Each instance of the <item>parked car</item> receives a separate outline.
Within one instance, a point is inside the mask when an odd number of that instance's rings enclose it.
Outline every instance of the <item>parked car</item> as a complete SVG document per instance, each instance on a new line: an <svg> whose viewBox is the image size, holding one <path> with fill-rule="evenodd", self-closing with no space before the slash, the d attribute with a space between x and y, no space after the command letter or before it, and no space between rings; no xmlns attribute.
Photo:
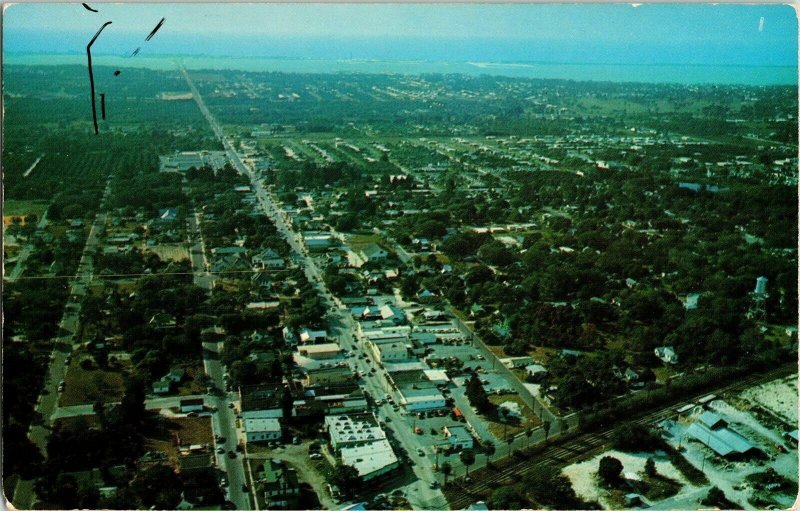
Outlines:
<svg viewBox="0 0 800 511"><path fill-rule="evenodd" d="M217 449L217 453L220 454L224 454L225 452L225 451L224 447L220 447Z"/></svg>
<svg viewBox="0 0 800 511"><path fill-rule="evenodd" d="M319 453L312 453L309 455L309 459L315 459L313 460L322 459L323 455Z"/></svg>
<svg viewBox="0 0 800 511"><path fill-rule="evenodd" d="M417 454L420 456L424 456L425 454L424 450L422 448L418 448L417 450Z"/></svg>

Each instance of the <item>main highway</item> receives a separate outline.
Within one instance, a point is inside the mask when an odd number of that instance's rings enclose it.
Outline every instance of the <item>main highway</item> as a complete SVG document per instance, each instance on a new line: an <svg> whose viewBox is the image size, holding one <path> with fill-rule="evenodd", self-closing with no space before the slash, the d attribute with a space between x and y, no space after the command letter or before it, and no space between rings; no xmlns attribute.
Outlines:
<svg viewBox="0 0 800 511"><path fill-rule="evenodd" d="M244 164L236 150L204 103L203 99L185 68L181 66L181 71L188 84L198 106L223 146L229 161L239 173L249 177L252 189L258 199L260 205L303 266L306 277L316 290L328 311L328 322L336 332L341 347L353 353L364 352L371 356L366 349L361 348L354 338L357 328L354 320L347 309L338 306L323 281L319 267L303 245L302 237L295 232L288 217L275 206L275 202L254 172ZM417 479L404 487L404 492L413 509L447 509L446 499L438 488L430 488L430 483L436 480L432 466L431 457L427 455L418 459L412 467ZM384 405L378 413L392 418L391 424L386 424L392 431L395 439L411 457L416 457L417 444L414 438L413 432L407 421L390 406ZM349 361L354 371L363 371L369 375L361 385L376 399L381 399L386 392L380 382L385 380L385 371L373 360L367 361L359 357L351 357ZM371 374L373 366L377 372ZM364 346L362 338L359 343Z"/></svg>

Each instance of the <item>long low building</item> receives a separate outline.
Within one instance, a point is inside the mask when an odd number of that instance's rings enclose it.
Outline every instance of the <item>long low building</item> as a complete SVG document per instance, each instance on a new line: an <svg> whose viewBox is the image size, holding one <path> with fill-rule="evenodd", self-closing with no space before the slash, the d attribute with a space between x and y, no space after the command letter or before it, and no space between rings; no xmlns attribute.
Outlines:
<svg viewBox="0 0 800 511"><path fill-rule="evenodd" d="M715 413L705 410L687 430L687 434L716 452L720 456L728 458L738 458L759 450L753 445L743 436L728 427L727 423Z"/></svg>
<svg viewBox="0 0 800 511"><path fill-rule="evenodd" d="M331 444L334 450L366 444L386 439L386 434L380 427L373 413L366 413L355 415L334 415L325 417L325 427L329 434Z"/></svg>
<svg viewBox="0 0 800 511"><path fill-rule="evenodd" d="M280 420L276 418L259 418L257 419L245 419L243 422L246 441L249 443L252 442L277 441L282 438L282 433Z"/></svg>
<svg viewBox="0 0 800 511"><path fill-rule="evenodd" d="M335 358L339 356L341 349L337 343L325 343L323 344L305 345L298 348L298 351L300 355L313 359L322 359Z"/></svg>
<svg viewBox="0 0 800 511"><path fill-rule="evenodd" d="M387 439L363 445L344 448L340 451L342 464L355 468L362 480L367 481L384 474L399 467L399 461Z"/></svg>

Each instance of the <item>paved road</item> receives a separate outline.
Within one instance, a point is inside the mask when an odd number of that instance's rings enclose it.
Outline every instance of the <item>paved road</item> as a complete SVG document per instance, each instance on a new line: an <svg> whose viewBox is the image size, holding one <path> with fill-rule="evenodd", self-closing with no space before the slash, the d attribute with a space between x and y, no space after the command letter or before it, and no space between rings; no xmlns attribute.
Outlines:
<svg viewBox="0 0 800 511"><path fill-rule="evenodd" d="M208 400L207 396L203 395L187 395L181 396L177 395L175 396L149 398L145 400L145 408L148 410L155 410L167 408L178 408L182 399L201 398ZM74 405L61 407L57 407L50 416L51 422L61 418L88 415L94 415L94 404L84 404L80 405ZM105 405L120 404L117 402L110 402Z"/></svg>
<svg viewBox="0 0 800 511"><path fill-rule="evenodd" d="M12 270L7 277L8 282L15 282L21 275L25 268L27 260L33 250L34 245L32 241L26 244L18 256L17 261ZM36 225L36 231L38 232L44 229L47 223L47 210Z"/></svg>
<svg viewBox="0 0 800 511"><path fill-rule="evenodd" d="M224 346L222 342L203 343L203 363L206 374L210 377L216 391L205 396L206 405L218 409L212 416L212 429L215 436L225 437L224 443L216 445L224 447L225 451L235 451L239 440L237 434L235 413L230 407L235 401L237 397L234 393L226 392L225 370L219 356ZM196 208L193 208L194 214L187 215L187 234L193 273L194 284L212 292L214 285L214 276L209 273L204 242L200 228L200 218ZM217 465L227 473L228 485L226 489L228 499L236 505L237 509L251 509L251 495L241 489L246 482L244 456L238 453L234 459L225 454L215 453ZM254 491L253 485L248 485L250 491ZM191 189L187 188L187 192L191 194Z"/></svg>
<svg viewBox="0 0 800 511"><path fill-rule="evenodd" d="M200 227L201 223L200 215L192 199L193 213L187 215L187 242L189 246L189 253L193 271L193 283L199 287L210 290L214 287L215 276L211 274L209 270L210 266L206 257L206 248ZM186 187L186 192L189 197L192 197L190 187Z"/></svg>
<svg viewBox="0 0 800 511"><path fill-rule="evenodd" d="M251 169L244 164L233 146L225 137L216 121L205 106L199 93L185 70L181 69L201 110L222 142L228 157L235 169L241 174L250 177L252 188L261 206L304 267L306 277L318 292L329 312L330 322L339 326L338 331L339 342L343 349L355 351L363 351L361 347L355 345L351 333L357 331L354 321L347 310L341 310L333 304L333 297L325 286L319 269L302 244L302 239L293 229L286 215L276 207L275 203ZM429 484L435 477L432 470L430 457L426 456L418 461L413 469L419 480L408 485L407 492L409 502L414 509L443 509L447 507L446 501L440 490L429 488ZM409 427L394 427L395 437L413 457L416 452L417 444ZM376 375L368 379L365 386L376 397L383 397L383 388L379 382L383 379L384 370L380 370ZM384 408L383 413L393 416L393 424L404 425L405 421L393 410ZM359 358L352 358L355 368L367 369L366 362Z"/></svg>
<svg viewBox="0 0 800 511"><path fill-rule="evenodd" d="M339 509L343 505L337 505L331 498L326 488L327 482L317 469L312 466L308 454L308 447L311 442L305 442L299 445L288 445L282 446L277 450L273 450L268 454L259 454L250 457L254 460L259 460L271 458L284 461L294 467L298 468L298 477L310 485L318 496L322 509L334 510Z"/></svg>
<svg viewBox="0 0 800 511"><path fill-rule="evenodd" d="M70 286L70 297L65 307L50 357L50 364L46 373L43 387L35 406L35 418L29 429L28 437L46 456L46 448L52 428L51 417L57 406L60 395L57 389L59 382L63 380L67 372L66 358L74 345L74 337L78 330L81 302L86 293L86 285L93 277L93 254L99 243L99 235L105 224L107 216L104 211L105 203L110 192L110 180L101 198L98 211L91 227L81 255L76 275ZM13 501L17 508L30 509L36 500L32 481L21 480L15 490Z"/></svg>
<svg viewBox="0 0 800 511"><path fill-rule="evenodd" d="M219 392L207 397L218 410L211 421L214 434L225 438L224 447L226 451L235 450L238 443L235 414L229 406L236 400L235 394L225 393L225 371L219 357L223 343L204 343L204 369ZM246 480L244 455L238 454L232 459L225 455L217 455L217 466L222 468L227 472L228 484L228 499L236 505L237 509L250 509L255 501L251 502L251 495L241 489ZM188 217L189 234L194 242L190 251L195 284L210 290L213 288L214 277L208 273L204 242L199 227L199 216L195 209L195 214ZM198 106L229 154L229 159L232 147L225 137L222 131L205 105L199 92L194 85L185 69L181 65L181 71L188 84ZM238 166L243 166L237 155ZM252 484L248 490L255 491Z"/></svg>

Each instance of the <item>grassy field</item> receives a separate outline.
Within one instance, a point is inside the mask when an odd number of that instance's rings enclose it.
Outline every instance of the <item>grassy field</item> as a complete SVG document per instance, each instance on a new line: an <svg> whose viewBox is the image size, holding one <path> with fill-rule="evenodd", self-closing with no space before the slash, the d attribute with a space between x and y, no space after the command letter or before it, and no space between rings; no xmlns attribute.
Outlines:
<svg viewBox="0 0 800 511"><path fill-rule="evenodd" d="M200 378L204 373L202 366L198 366L194 367L190 367L186 368L186 373L184 382L180 386L178 393L182 396L187 395L203 394L206 390L205 386L201 383Z"/></svg>
<svg viewBox="0 0 800 511"><path fill-rule="evenodd" d="M189 254L185 246L178 244L163 244L145 248L148 251L154 253L163 261L177 261L188 260Z"/></svg>
<svg viewBox="0 0 800 511"><path fill-rule="evenodd" d="M4 224L11 223L11 217L20 216L25 216L31 214L35 214L39 219L44 214L48 207L48 203L45 201L29 200L6 200L3 205L3 212Z"/></svg>
<svg viewBox="0 0 800 511"><path fill-rule="evenodd" d="M35 200L15 200L6 200L3 206L3 215L19 215L36 214L40 216L44 213L48 206L47 201Z"/></svg>
<svg viewBox="0 0 800 511"><path fill-rule="evenodd" d="M159 417L163 427L154 427L145 434L145 449L165 453L173 463L177 463L178 457L178 442L182 445L205 444L213 445L214 443L210 417L163 418Z"/></svg>
<svg viewBox="0 0 800 511"><path fill-rule="evenodd" d="M517 424L513 424L509 423L508 426L498 421L491 420L487 420L489 432L499 440L504 440L504 433L511 436L521 433L527 429L539 426L541 422L531 409L526 405L518 395L490 395L489 400L497 406L505 402L513 402L518 404L523 419Z"/></svg>
<svg viewBox="0 0 800 511"><path fill-rule="evenodd" d="M101 399L107 402L119 401L122 397L124 389L124 375L127 371L130 364L128 361L119 361L119 368L112 369L101 369L95 368L87 370L80 367L80 359L85 358L92 358L85 354L81 356L76 355L72 359L65 378L65 389L60 398L59 406L68 406L82 404L94 403Z"/></svg>
<svg viewBox="0 0 800 511"><path fill-rule="evenodd" d="M85 431L87 428L99 426L99 421L96 415L85 415L81 416L60 418L55 421L54 427L58 426L59 427L66 431L73 431L78 432Z"/></svg>
<svg viewBox="0 0 800 511"><path fill-rule="evenodd" d="M380 243L380 236L376 234L354 234L347 236L347 241L354 251L357 251L367 245L371 243Z"/></svg>

